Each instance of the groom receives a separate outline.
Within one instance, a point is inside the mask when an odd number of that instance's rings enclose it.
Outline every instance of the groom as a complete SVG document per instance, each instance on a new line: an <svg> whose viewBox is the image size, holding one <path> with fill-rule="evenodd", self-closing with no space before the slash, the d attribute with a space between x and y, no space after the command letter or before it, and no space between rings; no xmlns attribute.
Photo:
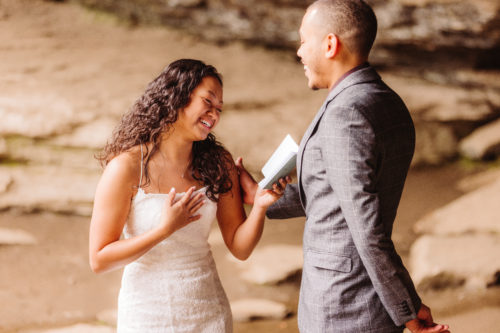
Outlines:
<svg viewBox="0 0 500 333"><path fill-rule="evenodd" d="M405 325L411 332L448 332L448 326L434 324L429 308L422 304L410 277L394 247L391 237L393 224L414 149L415 139L414 128L409 112L400 97L387 86L367 61L377 30L376 18L371 8L361 0L318 0L307 9L300 28L301 44L297 54L301 58L310 89L329 89L329 95L302 138L297 158L298 184L288 185L282 198L267 210L268 217L281 219L302 216L307 216L303 238L304 258L298 316L300 332L390 333L402 332ZM257 185L243 167L239 158L240 179L246 198L252 197Z"/></svg>

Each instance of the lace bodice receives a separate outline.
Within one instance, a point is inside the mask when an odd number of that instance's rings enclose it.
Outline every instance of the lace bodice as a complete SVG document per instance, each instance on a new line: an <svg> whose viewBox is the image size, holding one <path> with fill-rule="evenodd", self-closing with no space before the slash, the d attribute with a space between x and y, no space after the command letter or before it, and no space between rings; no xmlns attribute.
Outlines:
<svg viewBox="0 0 500 333"><path fill-rule="evenodd" d="M210 249L208 242L208 238L212 224L216 216L217 204L205 197L205 204L201 207L197 213L201 215L201 218L176 231L168 238L158 244L152 249L138 260L142 262L149 260L153 260L163 264L174 261L179 258L190 256L202 256L207 254ZM146 193L140 188L133 199L130 214L124 229L124 236L127 238L139 235L157 226L159 221L164 203L167 198L168 194L158 193ZM185 193L177 193L176 200L180 199ZM195 193L206 190L206 188L199 188Z"/></svg>

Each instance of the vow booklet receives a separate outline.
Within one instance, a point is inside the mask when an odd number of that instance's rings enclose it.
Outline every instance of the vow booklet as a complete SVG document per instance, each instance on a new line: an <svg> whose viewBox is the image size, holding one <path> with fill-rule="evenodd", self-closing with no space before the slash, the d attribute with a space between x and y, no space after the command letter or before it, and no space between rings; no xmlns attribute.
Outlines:
<svg viewBox="0 0 500 333"><path fill-rule="evenodd" d="M272 189L272 185L277 182L281 178L286 176L296 167L296 159L298 150L298 146L291 136L287 135L263 167L261 171L265 178L258 183L259 187L266 189Z"/></svg>

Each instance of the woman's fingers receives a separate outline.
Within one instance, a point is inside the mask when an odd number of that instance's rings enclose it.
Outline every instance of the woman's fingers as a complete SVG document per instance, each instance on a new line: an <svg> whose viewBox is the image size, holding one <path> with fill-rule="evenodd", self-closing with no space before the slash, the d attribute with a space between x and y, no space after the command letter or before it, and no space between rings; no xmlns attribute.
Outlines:
<svg viewBox="0 0 500 333"><path fill-rule="evenodd" d="M189 209L190 213L193 214L197 211L204 205L205 201L203 198L203 196L200 197L202 198L200 198L195 202L194 203Z"/></svg>
<svg viewBox="0 0 500 333"><path fill-rule="evenodd" d="M195 189L195 187L193 186L189 188L184 195L180 200L180 203L184 205L186 205L191 199L191 197Z"/></svg>
<svg viewBox="0 0 500 333"><path fill-rule="evenodd" d="M186 203L186 207L189 209L190 209L195 205L201 200L202 200L205 195L201 192L191 196Z"/></svg>
<svg viewBox="0 0 500 333"><path fill-rule="evenodd" d="M194 215L189 217L188 220L189 224L191 222L193 222L200 219L201 217L201 216L199 213L198 215Z"/></svg>
<svg viewBox="0 0 500 333"><path fill-rule="evenodd" d="M174 202L176 193L174 187L172 187L168 194L168 200L166 200L166 202L168 206L172 206Z"/></svg>
<svg viewBox="0 0 500 333"><path fill-rule="evenodd" d="M192 215L202 207L205 202L204 198L205 194L201 192L193 195L193 194L195 187L191 187L178 202L179 205L185 210L189 213L190 217Z"/></svg>

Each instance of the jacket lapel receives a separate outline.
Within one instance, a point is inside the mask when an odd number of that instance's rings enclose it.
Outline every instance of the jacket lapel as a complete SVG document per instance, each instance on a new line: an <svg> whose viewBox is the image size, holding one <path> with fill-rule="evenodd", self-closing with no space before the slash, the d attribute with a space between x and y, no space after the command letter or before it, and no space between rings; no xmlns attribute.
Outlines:
<svg viewBox="0 0 500 333"><path fill-rule="evenodd" d="M298 184L301 203L305 210L306 205L305 196L302 184L302 168L304 151L310 138L314 134L323 115L330 102L339 94L348 87L358 84L373 81L380 80L380 77L374 69L370 66L359 70L351 74L345 78L330 92L306 131L300 143L297 157L297 166Z"/></svg>

